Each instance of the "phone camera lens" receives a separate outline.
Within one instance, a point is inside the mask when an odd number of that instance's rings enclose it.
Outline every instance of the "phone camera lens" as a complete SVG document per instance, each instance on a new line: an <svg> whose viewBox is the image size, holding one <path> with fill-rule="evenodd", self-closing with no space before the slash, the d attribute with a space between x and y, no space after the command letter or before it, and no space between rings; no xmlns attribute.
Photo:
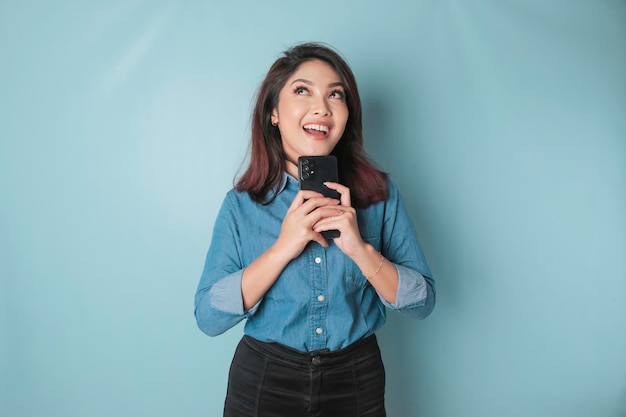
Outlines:
<svg viewBox="0 0 626 417"><path fill-rule="evenodd" d="M310 175L307 171L303 172L301 176L303 180L307 180L310 176Z"/></svg>

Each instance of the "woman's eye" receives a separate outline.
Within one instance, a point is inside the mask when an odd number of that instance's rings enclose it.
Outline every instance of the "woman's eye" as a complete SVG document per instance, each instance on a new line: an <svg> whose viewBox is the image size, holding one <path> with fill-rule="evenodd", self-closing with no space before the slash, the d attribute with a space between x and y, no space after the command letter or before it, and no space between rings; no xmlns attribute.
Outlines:
<svg viewBox="0 0 626 417"><path fill-rule="evenodd" d="M330 94L330 98L343 99L345 98L345 94L343 91L339 90L335 90Z"/></svg>
<svg viewBox="0 0 626 417"><path fill-rule="evenodd" d="M297 94L301 95L303 94L307 94L308 92L307 88L303 87L296 87L294 91L296 95Z"/></svg>

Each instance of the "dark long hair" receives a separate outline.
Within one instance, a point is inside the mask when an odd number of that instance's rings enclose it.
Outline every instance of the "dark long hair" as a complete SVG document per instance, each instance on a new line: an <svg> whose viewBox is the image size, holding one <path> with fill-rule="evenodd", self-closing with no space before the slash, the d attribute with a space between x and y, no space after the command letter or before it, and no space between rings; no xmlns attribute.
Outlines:
<svg viewBox="0 0 626 417"><path fill-rule="evenodd" d="M302 63L313 60L320 60L328 63L338 74L345 88L347 106L349 113L344 133L332 152L337 157L340 182L350 188L353 207L366 207L373 203L385 200L387 196L386 173L380 171L368 157L363 148L361 101L354 76L349 66L337 52L325 45L318 43L303 43L286 50L281 57L274 62L260 86L252 116L251 147L248 167L235 186L236 190L248 192L253 200L260 203L267 203L266 194L280 182L285 166L285 159L280 132L271 122L271 114L278 104L279 93L290 77Z"/></svg>

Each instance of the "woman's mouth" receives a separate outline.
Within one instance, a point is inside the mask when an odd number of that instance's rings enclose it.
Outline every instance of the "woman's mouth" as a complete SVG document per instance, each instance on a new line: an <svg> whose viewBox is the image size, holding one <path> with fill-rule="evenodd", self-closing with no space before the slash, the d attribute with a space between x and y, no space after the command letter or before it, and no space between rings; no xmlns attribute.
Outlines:
<svg viewBox="0 0 626 417"><path fill-rule="evenodd" d="M327 125L313 124L307 124L303 126L303 128L306 132L311 134L314 135L318 135L325 136L327 135L329 131L329 127Z"/></svg>

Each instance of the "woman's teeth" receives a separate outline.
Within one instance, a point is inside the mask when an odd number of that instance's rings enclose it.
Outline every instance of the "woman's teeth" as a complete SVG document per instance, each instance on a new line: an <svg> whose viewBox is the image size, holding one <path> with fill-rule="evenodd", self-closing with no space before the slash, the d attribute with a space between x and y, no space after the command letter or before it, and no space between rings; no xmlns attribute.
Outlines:
<svg viewBox="0 0 626 417"><path fill-rule="evenodd" d="M309 125L305 125L304 128L306 130L312 130L319 131L324 133L328 133L328 126L323 125L311 124L307 124Z"/></svg>

